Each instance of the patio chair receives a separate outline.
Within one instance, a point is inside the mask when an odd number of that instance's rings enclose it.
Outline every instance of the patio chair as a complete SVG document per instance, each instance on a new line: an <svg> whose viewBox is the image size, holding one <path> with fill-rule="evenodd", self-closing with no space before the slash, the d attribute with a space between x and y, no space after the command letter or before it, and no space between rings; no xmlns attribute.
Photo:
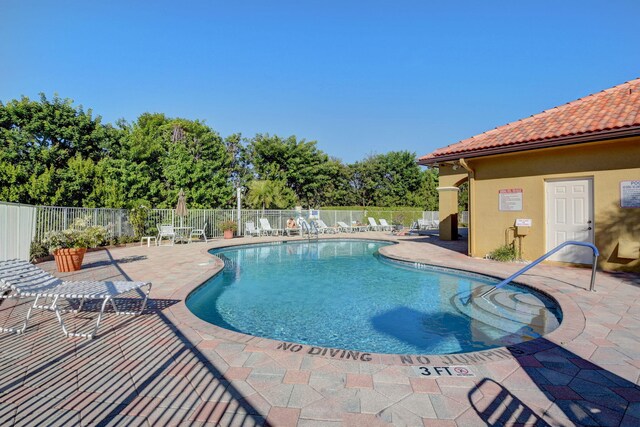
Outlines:
<svg viewBox="0 0 640 427"><path fill-rule="evenodd" d="M259 219L260 223L261 232L267 235L277 236L279 234L283 234L283 230L282 229L272 228L267 218L261 218Z"/></svg>
<svg viewBox="0 0 640 427"><path fill-rule="evenodd" d="M321 233L337 233L338 231L339 230L335 227L330 227L326 225L323 220L319 219L316 222L318 230Z"/></svg>
<svg viewBox="0 0 640 427"><path fill-rule="evenodd" d="M157 225L158 230L159 232L157 237L156 242L158 246L163 246L162 241L163 237L169 238L172 246L175 244L176 234L173 225Z"/></svg>
<svg viewBox="0 0 640 427"><path fill-rule="evenodd" d="M189 243L193 242L192 241L192 237L198 237L199 240L201 236L202 237L203 237L206 244L208 242L206 234L205 234L207 226L207 222L205 222L203 228L201 229L192 229L189 236Z"/></svg>
<svg viewBox="0 0 640 427"><path fill-rule="evenodd" d="M337 223L340 231L347 232L355 232L355 231L354 227L347 225L345 222L339 221Z"/></svg>
<svg viewBox="0 0 640 427"><path fill-rule="evenodd" d="M370 229L374 231L380 231L382 230L380 226L376 223L375 219L371 217L368 217L369 225Z"/></svg>
<svg viewBox="0 0 640 427"><path fill-rule="evenodd" d="M352 221L352 227L355 231L364 232L369 230L369 226L367 225L362 225L360 224L356 221Z"/></svg>
<svg viewBox="0 0 640 427"><path fill-rule="evenodd" d="M245 223L244 235L247 236L251 236L255 235L259 238L261 233L260 229L255 227L255 225L253 221L249 221Z"/></svg>
<svg viewBox="0 0 640 427"><path fill-rule="evenodd" d="M383 218L379 220L380 226L382 231L392 231L392 227L393 228L390 224L387 223L386 219Z"/></svg>
<svg viewBox="0 0 640 427"><path fill-rule="evenodd" d="M2 298L20 298L35 297L34 302L28 310L21 328L2 328L2 332L23 333L27 328L29 319L34 308L54 311L64 334L68 337L76 336L91 339L96 335L106 306L110 303L117 315L139 315L144 311L152 285L150 282L128 281L65 281L52 275L25 260L0 261L0 289L3 294ZM94 328L91 333L68 332L61 313L71 312L76 313L82 310L86 300L103 300ZM119 311L113 297L147 286L140 310L135 311ZM59 299L65 299L69 301L79 301L77 309L64 309L59 306ZM51 297L53 302L46 306L46 302ZM45 300L45 304L39 305L41 298Z"/></svg>

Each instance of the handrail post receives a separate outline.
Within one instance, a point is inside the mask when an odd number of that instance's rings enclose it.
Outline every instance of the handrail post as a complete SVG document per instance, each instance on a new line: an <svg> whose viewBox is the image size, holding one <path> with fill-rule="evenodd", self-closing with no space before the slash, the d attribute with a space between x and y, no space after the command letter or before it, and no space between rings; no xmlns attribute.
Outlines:
<svg viewBox="0 0 640 427"><path fill-rule="evenodd" d="M592 273L591 277L590 288L589 290L592 292L595 292L595 281L597 265L598 255L595 251L593 257Z"/></svg>
<svg viewBox="0 0 640 427"><path fill-rule="evenodd" d="M597 259L599 255L599 252L596 246L590 243L574 241L566 241L556 247L526 266L491 288L480 295L481 298L486 296L510 282L514 279L540 263L566 246L570 245L574 245L588 247L592 249L594 257L590 287L590 291L594 291L596 270L597 266ZM473 296L474 295L470 294L466 304L470 302Z"/></svg>

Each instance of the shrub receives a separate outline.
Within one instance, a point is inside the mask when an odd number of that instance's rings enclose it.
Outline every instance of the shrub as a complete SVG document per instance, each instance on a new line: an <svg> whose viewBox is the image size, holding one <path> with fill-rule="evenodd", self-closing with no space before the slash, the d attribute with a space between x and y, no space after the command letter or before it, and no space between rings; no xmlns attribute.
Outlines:
<svg viewBox="0 0 640 427"><path fill-rule="evenodd" d="M39 258L43 258L49 255L49 251L47 245L43 244L44 243L36 242L35 241L31 243L30 248L30 261L33 262Z"/></svg>
<svg viewBox="0 0 640 427"><path fill-rule="evenodd" d="M136 239L140 238L146 234L146 229L147 221L150 209L144 204L140 204L130 210L129 215L129 220L134 230L134 234Z"/></svg>
<svg viewBox="0 0 640 427"><path fill-rule="evenodd" d="M108 235L107 229L102 226L91 226L89 218L76 218L70 228L64 230L47 232L43 240L43 244L47 246L52 255L57 249L72 248L85 248L94 247L105 243L107 239Z"/></svg>
<svg viewBox="0 0 640 427"><path fill-rule="evenodd" d="M228 221L223 221L219 223L217 225L220 231L223 231L230 230L236 233L237 229L237 224L236 222L231 220L226 220Z"/></svg>
<svg viewBox="0 0 640 427"><path fill-rule="evenodd" d="M491 252L487 256L487 258L492 259L497 261L506 262L517 261L517 255L515 247L511 244L507 244L500 247Z"/></svg>

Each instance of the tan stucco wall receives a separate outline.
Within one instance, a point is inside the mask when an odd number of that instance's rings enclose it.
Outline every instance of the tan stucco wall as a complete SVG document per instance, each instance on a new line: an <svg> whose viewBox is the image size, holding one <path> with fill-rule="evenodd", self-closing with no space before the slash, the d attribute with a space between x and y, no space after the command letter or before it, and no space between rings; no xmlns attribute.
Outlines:
<svg viewBox="0 0 640 427"><path fill-rule="evenodd" d="M640 209L620 209L620 180L640 180L640 138L629 139L601 142L472 159L467 159L467 163L474 171L474 179L470 181L470 254L479 258L505 243L505 230L513 225L516 218L531 218L533 222L530 232L523 240L524 255L525 259L534 259L546 253L546 238L545 217L546 213L545 180L551 179L589 177L593 178L595 243L601 252L600 267L609 270L640 271L640 261L616 258L618 239L623 238L640 241ZM518 212L505 212L498 209L499 189L523 188L523 210Z"/></svg>
<svg viewBox="0 0 640 427"><path fill-rule="evenodd" d="M451 165L442 165L439 169L439 185L438 189L439 199L439 217L440 221L439 228L439 235L442 240L457 240L458 236L458 225L457 221L458 215L458 186L463 182L467 180L467 172L461 167L457 166L455 171Z"/></svg>

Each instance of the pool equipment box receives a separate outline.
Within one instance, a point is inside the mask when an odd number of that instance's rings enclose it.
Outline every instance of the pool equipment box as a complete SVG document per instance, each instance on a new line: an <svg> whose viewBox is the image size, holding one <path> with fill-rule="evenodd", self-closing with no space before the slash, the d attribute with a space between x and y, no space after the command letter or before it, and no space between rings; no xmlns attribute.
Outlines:
<svg viewBox="0 0 640 427"><path fill-rule="evenodd" d="M516 219L515 224L516 229L516 233L514 233L518 236L526 236L529 232L530 228L532 225L532 219Z"/></svg>

